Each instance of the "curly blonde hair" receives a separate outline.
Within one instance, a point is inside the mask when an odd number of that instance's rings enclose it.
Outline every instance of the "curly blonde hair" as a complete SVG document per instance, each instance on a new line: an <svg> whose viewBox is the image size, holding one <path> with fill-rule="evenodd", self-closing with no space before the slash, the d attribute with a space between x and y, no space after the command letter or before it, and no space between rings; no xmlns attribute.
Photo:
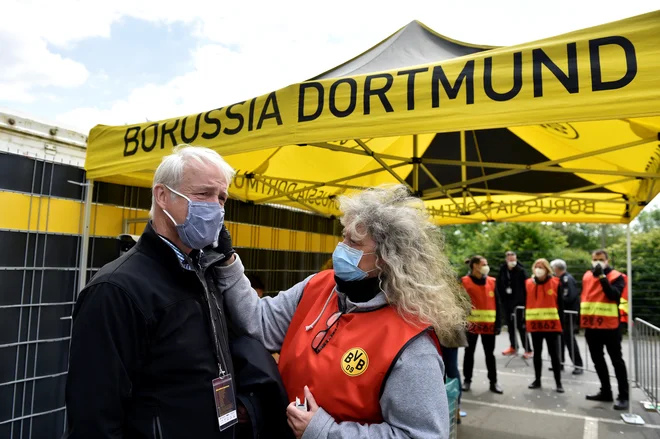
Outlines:
<svg viewBox="0 0 660 439"><path fill-rule="evenodd" d="M433 327L441 342L448 345L457 337L457 332L464 328L471 306L462 291L455 272L443 250L444 242L439 228L432 223L421 200L412 196L404 185L387 185L361 191L349 196L339 197L340 210L344 213L341 222L346 232L362 240L368 234L376 243L377 266L380 270L381 288L385 293L390 304L394 306L402 317L410 322L410 317Z"/></svg>

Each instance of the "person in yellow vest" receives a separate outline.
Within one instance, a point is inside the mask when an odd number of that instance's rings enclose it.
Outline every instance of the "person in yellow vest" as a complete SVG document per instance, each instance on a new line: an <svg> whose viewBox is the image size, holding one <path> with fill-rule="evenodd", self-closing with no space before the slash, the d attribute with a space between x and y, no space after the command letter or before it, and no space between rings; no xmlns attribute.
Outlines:
<svg viewBox="0 0 660 439"><path fill-rule="evenodd" d="M587 395L586 399L591 401L610 402L614 401L607 364L604 355L605 347L610 357L617 378L619 394L614 405L614 410L626 410L629 405L629 399L627 369L622 355L621 342L621 335L619 327L619 308L622 294L625 288L625 280L623 275L610 267L608 255L605 250L597 250L592 253L592 270L586 272L583 277L581 312L581 327L585 329L585 335L592 359L601 384L600 390L597 394Z"/></svg>
<svg viewBox="0 0 660 439"><path fill-rule="evenodd" d="M565 393L561 381L561 367L559 354L562 326L560 317L563 313L563 304L560 280L552 275L552 270L549 262L542 258L535 261L533 268L533 277L526 280L525 322L527 331L531 333L533 348L535 353L534 358L535 380L527 387L531 389L541 389L542 360L543 340L546 342L551 360L556 385L555 391L559 393Z"/></svg>
<svg viewBox="0 0 660 439"><path fill-rule="evenodd" d="M465 326L468 307L460 292L455 272L442 248L441 232L431 221L422 201L411 196L404 185L373 188L339 198L344 237L333 252L333 269L317 273L278 295L259 299L244 276L240 258L216 271L218 289L223 292L228 314L236 327L262 343L269 351L280 351L279 370L291 404L286 411L290 427L298 438L339 438L448 439L450 423L447 398L444 383L444 366L440 351L440 341L447 345L459 328Z"/></svg>
<svg viewBox="0 0 660 439"><path fill-rule="evenodd" d="M497 291L495 278L488 276L490 269L487 260L482 256L474 255L467 262L470 270L469 274L460 279L472 302L472 310L468 318L468 332L467 336L468 346L465 351L463 364L464 382L462 390L467 392L471 390L474 364L474 355L480 335L484 351L490 384L490 391L501 395L503 391L497 381L496 361L494 354L496 336L501 333L501 322L499 310L499 295Z"/></svg>

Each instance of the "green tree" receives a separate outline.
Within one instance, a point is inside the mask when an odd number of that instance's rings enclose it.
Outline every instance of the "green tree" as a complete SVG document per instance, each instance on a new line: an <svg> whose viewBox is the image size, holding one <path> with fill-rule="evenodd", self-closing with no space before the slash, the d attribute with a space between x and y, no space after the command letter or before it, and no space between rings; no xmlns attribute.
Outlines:
<svg viewBox="0 0 660 439"><path fill-rule="evenodd" d="M658 267L660 267L660 253L656 250L660 239L660 228L656 227L646 232L634 233L631 238L631 251L633 294L633 315L656 325L660 325L660 279ZM620 239L610 250L613 267L625 273L627 269L626 244L626 239Z"/></svg>
<svg viewBox="0 0 660 439"><path fill-rule="evenodd" d="M660 207L652 210L643 210L636 220L636 224L633 226L636 231L643 233L647 233L659 228L660 228Z"/></svg>

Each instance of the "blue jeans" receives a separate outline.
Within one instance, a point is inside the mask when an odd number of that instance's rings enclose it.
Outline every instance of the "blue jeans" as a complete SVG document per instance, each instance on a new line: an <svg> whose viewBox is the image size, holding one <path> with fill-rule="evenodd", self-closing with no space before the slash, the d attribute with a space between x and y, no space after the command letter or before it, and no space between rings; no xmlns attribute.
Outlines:
<svg viewBox="0 0 660 439"><path fill-rule="evenodd" d="M459 383L459 388L461 388L462 384L460 372L458 365L458 348L449 348L442 346L442 352L443 360L445 367L445 371L448 378L454 378L458 379ZM462 393L462 389L459 395L459 405L460 403L460 396Z"/></svg>

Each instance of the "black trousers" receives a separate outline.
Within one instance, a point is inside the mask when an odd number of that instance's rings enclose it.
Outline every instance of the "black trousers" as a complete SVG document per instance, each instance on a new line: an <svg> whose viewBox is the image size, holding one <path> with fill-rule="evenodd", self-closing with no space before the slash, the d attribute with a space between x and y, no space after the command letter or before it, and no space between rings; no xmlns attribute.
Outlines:
<svg viewBox="0 0 660 439"><path fill-rule="evenodd" d="M569 354L569 355L572 362L575 367L583 367L583 362L575 335L577 328L579 328L579 320L578 315L566 314L562 322L563 334L561 345L561 360L562 364L565 364L565 354L567 349Z"/></svg>
<svg viewBox="0 0 660 439"><path fill-rule="evenodd" d="M522 344L518 346L523 348L527 352L532 352L532 345L530 341L524 325L524 310L520 309L516 311L515 308L510 308L510 307L505 310L506 323L508 327L510 346L514 348L516 347L515 332L518 332ZM513 316L515 310L516 314L517 325L515 324ZM513 330L515 326L516 331Z"/></svg>
<svg viewBox="0 0 660 439"><path fill-rule="evenodd" d="M619 389L619 399L625 400L629 400L627 369L622 356L621 341L621 333L619 329L586 329L585 334L590 353L592 359L601 384L601 391L605 393L612 393L608 367L604 355L604 349L606 348L613 365Z"/></svg>
<svg viewBox="0 0 660 439"><path fill-rule="evenodd" d="M543 342L545 340L547 345L552 364L555 381L559 387L561 384L561 368L559 351L560 345L561 333L557 332L535 332L531 334L535 353L533 358L536 380L540 382L543 366L542 360Z"/></svg>
<svg viewBox="0 0 660 439"><path fill-rule="evenodd" d="M488 373L488 378L491 384L497 383L497 377L496 362L494 354L495 344L495 334L481 334L481 338L485 356ZM478 334L467 332L468 346L465 351L463 366L463 372L466 382L471 382L472 380L474 364L474 356L479 336Z"/></svg>

